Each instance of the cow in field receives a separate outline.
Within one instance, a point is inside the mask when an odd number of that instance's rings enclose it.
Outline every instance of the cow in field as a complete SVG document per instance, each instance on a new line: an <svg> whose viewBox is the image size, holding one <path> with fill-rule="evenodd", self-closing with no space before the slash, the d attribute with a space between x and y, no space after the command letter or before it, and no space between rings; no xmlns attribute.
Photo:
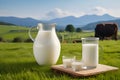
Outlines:
<svg viewBox="0 0 120 80"><path fill-rule="evenodd" d="M118 26L116 23L100 23L102 24L97 24L95 30L95 37L98 37L102 40L106 38L107 37L111 37L115 39L116 40L117 40Z"/></svg>

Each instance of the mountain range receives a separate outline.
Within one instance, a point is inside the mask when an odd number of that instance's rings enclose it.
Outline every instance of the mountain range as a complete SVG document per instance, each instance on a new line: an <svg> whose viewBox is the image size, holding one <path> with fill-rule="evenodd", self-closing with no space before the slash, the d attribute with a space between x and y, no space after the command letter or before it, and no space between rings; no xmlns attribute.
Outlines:
<svg viewBox="0 0 120 80"><path fill-rule="evenodd" d="M9 23L20 26L29 26L27 27L32 26L33 26L41 22L42 22L42 21L31 18L22 18L10 16L11 17L2 17L4 16L0 17L0 22L5 22Z"/></svg>
<svg viewBox="0 0 120 80"><path fill-rule="evenodd" d="M56 23L60 25L65 25L69 24L78 25L84 25L94 22L101 21L105 20L104 21L116 19L116 17L111 16L107 14L105 14L101 16L95 15L86 15L79 17L70 16L62 18L58 18L50 20L49 22L54 23Z"/></svg>
<svg viewBox="0 0 120 80"><path fill-rule="evenodd" d="M91 25L92 22L92 26L94 22L97 23L95 22L104 21L113 21L118 18L112 16L108 14L105 14L100 16L98 15L85 15L80 17L68 16L66 17L53 19L44 21L45 20L39 20L31 18L26 18L12 17L5 17L1 16L0 18L0 22L5 22L21 26L27 26L28 27L35 26L39 23L44 23L42 22L49 23L56 23L57 25L57 29L63 29L67 26L65 25L71 24L75 26L76 27L82 27L84 29L90 29L86 27L90 27L90 26L87 25ZM93 27L89 28L91 29Z"/></svg>
<svg viewBox="0 0 120 80"><path fill-rule="evenodd" d="M102 23L109 22L117 23L119 31L120 29L120 19L116 19L114 20L102 21L95 22L91 23L88 24L83 27L81 27L81 29L86 30L92 30L93 32L94 28L95 30L96 24Z"/></svg>

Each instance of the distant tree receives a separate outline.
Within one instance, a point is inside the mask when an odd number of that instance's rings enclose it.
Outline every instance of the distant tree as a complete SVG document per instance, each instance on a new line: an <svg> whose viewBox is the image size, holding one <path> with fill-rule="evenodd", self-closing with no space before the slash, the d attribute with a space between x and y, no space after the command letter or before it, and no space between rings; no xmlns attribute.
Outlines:
<svg viewBox="0 0 120 80"><path fill-rule="evenodd" d="M23 42L23 39L20 37L15 37L12 42Z"/></svg>
<svg viewBox="0 0 120 80"><path fill-rule="evenodd" d="M15 25L10 23L5 22L1 22L0 20L0 25Z"/></svg>
<svg viewBox="0 0 120 80"><path fill-rule="evenodd" d="M29 38L28 38L23 42L34 42Z"/></svg>
<svg viewBox="0 0 120 80"><path fill-rule="evenodd" d="M60 29L59 32L64 32L64 30L62 29Z"/></svg>
<svg viewBox="0 0 120 80"><path fill-rule="evenodd" d="M4 41L2 37L0 37L0 42L3 42Z"/></svg>
<svg viewBox="0 0 120 80"><path fill-rule="evenodd" d="M76 28L76 32L81 32L83 30L80 28Z"/></svg>
<svg viewBox="0 0 120 80"><path fill-rule="evenodd" d="M74 26L72 24L68 24L65 29L65 31L72 32L76 31L75 30Z"/></svg>

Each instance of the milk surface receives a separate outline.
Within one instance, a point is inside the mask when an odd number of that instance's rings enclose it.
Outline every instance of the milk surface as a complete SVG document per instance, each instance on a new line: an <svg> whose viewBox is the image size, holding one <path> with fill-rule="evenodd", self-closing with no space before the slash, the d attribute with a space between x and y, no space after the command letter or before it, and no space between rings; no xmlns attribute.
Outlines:
<svg viewBox="0 0 120 80"><path fill-rule="evenodd" d="M57 38L57 37L53 32L49 31L40 31L36 37L33 47L34 55L36 60L38 64L42 65L47 64L55 64L58 59L60 51L60 44L58 39Z"/></svg>
<svg viewBox="0 0 120 80"><path fill-rule="evenodd" d="M82 70L82 67L84 65L80 62L74 62L73 61L72 66L73 71L77 71Z"/></svg>
<svg viewBox="0 0 120 80"><path fill-rule="evenodd" d="M73 60L72 62L72 59L63 59L63 64L64 68L70 68L72 64Z"/></svg>
<svg viewBox="0 0 120 80"><path fill-rule="evenodd" d="M90 67L96 67L98 63L98 44L82 44L82 60L85 66Z"/></svg>

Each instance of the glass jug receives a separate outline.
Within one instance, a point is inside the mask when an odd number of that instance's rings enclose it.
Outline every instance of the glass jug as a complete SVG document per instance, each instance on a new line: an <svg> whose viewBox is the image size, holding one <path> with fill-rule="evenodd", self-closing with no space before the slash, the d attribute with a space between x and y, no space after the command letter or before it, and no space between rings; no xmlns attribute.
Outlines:
<svg viewBox="0 0 120 80"><path fill-rule="evenodd" d="M85 68L93 68L97 67L98 63L99 59L98 61L99 48L98 50L99 46L99 38L89 37L91 38L82 38L82 60Z"/></svg>
<svg viewBox="0 0 120 80"><path fill-rule="evenodd" d="M56 24L49 24L43 23L39 23L37 27L38 31L38 33L34 41L34 39L33 39L30 33L30 32L32 28L29 30L29 35L30 37L33 41L34 42L33 47L33 51L35 59L39 65L47 65L56 64L56 63L58 59L60 54L60 50L61 48L60 43L56 34L55 27Z"/></svg>

